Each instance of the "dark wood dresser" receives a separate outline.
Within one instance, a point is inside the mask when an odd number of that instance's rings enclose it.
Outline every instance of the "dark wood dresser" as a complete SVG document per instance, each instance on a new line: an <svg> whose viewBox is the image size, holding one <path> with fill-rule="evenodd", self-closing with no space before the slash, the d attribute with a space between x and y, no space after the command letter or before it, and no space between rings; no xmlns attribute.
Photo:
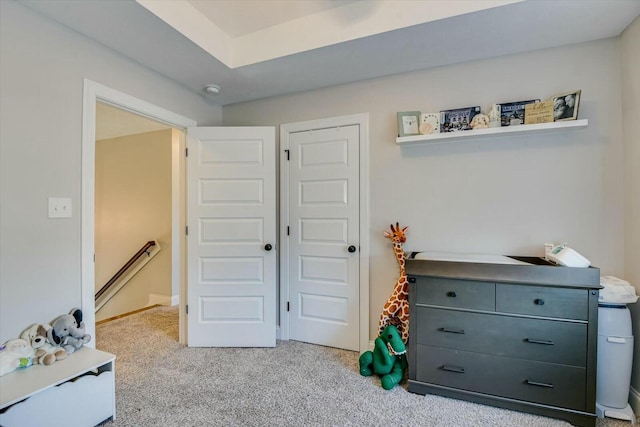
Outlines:
<svg viewBox="0 0 640 427"><path fill-rule="evenodd" d="M409 391L421 394L430 393L562 419L579 426L596 426L596 375L598 292L600 288L600 272L598 268L571 268L552 265L540 258L526 257L508 257L528 264L521 265L415 259L407 259L406 268L410 284L410 330L408 354L409 366Z"/></svg>

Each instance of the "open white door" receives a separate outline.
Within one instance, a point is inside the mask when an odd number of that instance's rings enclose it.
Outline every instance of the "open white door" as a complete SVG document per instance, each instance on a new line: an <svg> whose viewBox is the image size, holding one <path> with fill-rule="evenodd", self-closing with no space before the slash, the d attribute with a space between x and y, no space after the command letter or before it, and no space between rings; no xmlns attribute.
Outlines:
<svg viewBox="0 0 640 427"><path fill-rule="evenodd" d="M289 324L290 339L351 350L359 351L360 315L359 311L360 295L360 232L359 225L360 209L359 162L360 125L354 124L338 127L292 132L289 136L289 221L290 233L289 240L290 262L289 266L290 302Z"/></svg>
<svg viewBox="0 0 640 427"><path fill-rule="evenodd" d="M187 263L188 275L188 345L199 347L274 347L276 340L276 258L275 127L194 127L188 129L187 139L188 153L187 163L188 209Z"/></svg>

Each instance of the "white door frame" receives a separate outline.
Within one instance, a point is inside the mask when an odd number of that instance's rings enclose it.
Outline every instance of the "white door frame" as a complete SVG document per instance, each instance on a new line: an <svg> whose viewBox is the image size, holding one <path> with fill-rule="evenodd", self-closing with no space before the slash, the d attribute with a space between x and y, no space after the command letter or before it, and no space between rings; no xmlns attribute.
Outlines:
<svg viewBox="0 0 640 427"><path fill-rule="evenodd" d="M95 193L95 140L96 118L96 102L99 101L185 131L187 127L198 126L196 121L179 115L147 102L84 78L83 94L81 194L81 307L87 332L95 338L95 269L94 260L95 242L94 213ZM183 185L185 172L182 161L172 161L172 288L176 287L176 281L180 282L182 277L181 253L183 236L180 225L184 221L181 208L185 198ZM182 307L185 303L184 293L184 284L180 283L180 334L180 343L185 339L184 327L186 328ZM172 154L184 153L184 146L180 151L173 142ZM86 344L95 348L95 339Z"/></svg>
<svg viewBox="0 0 640 427"><path fill-rule="evenodd" d="M359 287L359 352L369 350L369 226L370 222L369 207L369 113L364 113L285 124L280 125L280 257L280 339L289 340L289 325L290 317L287 309L290 287L288 274L290 258L289 253L290 249L287 234L287 225L289 225L289 169L287 161L287 154L290 147L290 134L295 132L353 125L359 125L360 133L360 162L359 179L360 191L359 216L360 254L359 274L360 278Z"/></svg>

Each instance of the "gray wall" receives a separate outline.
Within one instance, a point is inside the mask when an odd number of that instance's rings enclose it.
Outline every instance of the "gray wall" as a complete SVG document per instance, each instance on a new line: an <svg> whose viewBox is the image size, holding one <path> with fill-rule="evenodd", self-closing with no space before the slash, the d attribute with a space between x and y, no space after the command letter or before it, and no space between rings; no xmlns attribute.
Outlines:
<svg viewBox="0 0 640 427"><path fill-rule="evenodd" d="M640 74L640 18L637 18L625 31L622 36L621 50L622 64L622 103L623 109L622 120L623 124L625 189L625 251L624 278L635 285L637 292L640 296L640 119L640 82L638 78ZM640 413L640 302L629 306L632 312L633 328L635 336L635 360L632 378L632 387L637 391L632 399L636 413Z"/></svg>
<svg viewBox="0 0 640 427"><path fill-rule="evenodd" d="M223 107L223 124L228 125L270 125L362 112L370 112L371 212L370 337L374 338L380 309L392 291L398 272L390 243L382 235L392 221L410 226L405 250L441 251L533 255L542 255L544 242L567 242L601 268L603 274L622 275L624 238L623 221L623 149L621 123L620 39L607 40L454 65L308 92ZM576 89L582 89L579 118L589 118L589 127L579 131L466 141L400 148L395 144L397 111L419 110L424 112L475 105L488 109L492 103L546 97Z"/></svg>
<svg viewBox="0 0 640 427"><path fill-rule="evenodd" d="M221 108L207 104L206 100L100 45L40 16L14 1L0 1L0 158L0 343L15 337L28 325L35 322L47 322L81 303L81 198L81 134L83 79L86 78L198 121L202 125L216 125L221 123ZM47 219L47 197L71 197L73 205L73 217L69 219Z"/></svg>

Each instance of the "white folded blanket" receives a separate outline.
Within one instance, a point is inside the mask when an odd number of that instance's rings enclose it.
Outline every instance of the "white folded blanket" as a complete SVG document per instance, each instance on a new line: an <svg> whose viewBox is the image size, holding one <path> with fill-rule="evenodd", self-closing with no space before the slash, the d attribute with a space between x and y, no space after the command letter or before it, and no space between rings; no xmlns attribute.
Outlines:
<svg viewBox="0 0 640 427"><path fill-rule="evenodd" d="M635 289L629 282L612 276L602 276L600 279L600 283L604 288L600 290L599 297L599 302L604 303L635 303L638 299Z"/></svg>

